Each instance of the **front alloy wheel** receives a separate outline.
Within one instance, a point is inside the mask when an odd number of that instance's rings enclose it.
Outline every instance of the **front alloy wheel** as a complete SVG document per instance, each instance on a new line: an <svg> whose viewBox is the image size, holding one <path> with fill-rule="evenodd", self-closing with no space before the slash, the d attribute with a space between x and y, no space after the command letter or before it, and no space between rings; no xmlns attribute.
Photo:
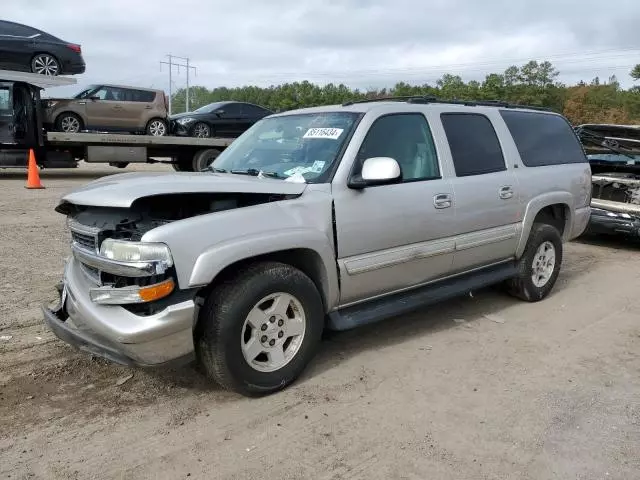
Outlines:
<svg viewBox="0 0 640 480"><path fill-rule="evenodd" d="M261 262L246 267L214 288L209 294L201 311L194 334L194 343L198 360L208 375L223 387L248 396L264 395L283 389L299 376L314 356L320 341L324 324L324 308L320 294L314 283L305 273L290 265L278 262Z"/></svg>
<svg viewBox="0 0 640 480"><path fill-rule="evenodd" d="M243 327L241 344L244 358L251 367L262 372L272 372L280 369L290 362L298 352L303 341L306 327L306 320L303 308L299 300L290 294L279 292L263 298L254 306L245 320Z"/></svg>
<svg viewBox="0 0 640 480"><path fill-rule="evenodd" d="M65 133L78 133L81 129L81 122L77 116L69 114L61 117L59 121L59 130Z"/></svg>

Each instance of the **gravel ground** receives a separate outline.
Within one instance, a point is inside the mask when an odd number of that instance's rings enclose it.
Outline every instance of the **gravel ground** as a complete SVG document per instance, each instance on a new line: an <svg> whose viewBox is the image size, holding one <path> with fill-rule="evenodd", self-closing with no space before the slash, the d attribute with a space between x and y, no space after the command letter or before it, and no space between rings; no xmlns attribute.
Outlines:
<svg viewBox="0 0 640 480"><path fill-rule="evenodd" d="M300 380L284 392L266 398L250 400L219 390L192 368L162 372L125 369L77 352L52 336L43 325L38 305L53 299L68 247L63 217L52 210L60 196L73 187L121 170L84 164L76 170L42 171L45 190L26 190L24 172L0 171L0 288L0 478L83 479L94 478L313 479L640 479L640 278L640 249L625 243L592 239L567 244L564 267L552 296L539 304L526 304L489 290L369 327L328 336L320 354ZM129 170L167 170L166 166L140 166Z"/></svg>

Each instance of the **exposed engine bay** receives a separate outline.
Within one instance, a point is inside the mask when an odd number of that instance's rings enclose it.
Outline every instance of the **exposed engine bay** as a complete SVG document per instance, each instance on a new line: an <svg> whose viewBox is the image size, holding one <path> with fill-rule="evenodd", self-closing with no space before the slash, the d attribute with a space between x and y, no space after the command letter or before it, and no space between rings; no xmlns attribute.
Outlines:
<svg viewBox="0 0 640 480"><path fill-rule="evenodd" d="M85 206L63 203L56 208L59 213L66 214L77 223L100 230L100 238L115 238L124 240L139 241L146 232L163 225L179 220L201 215L277 201L285 199L287 195L278 194L236 193L177 193L143 197L137 200L127 209L107 207Z"/></svg>

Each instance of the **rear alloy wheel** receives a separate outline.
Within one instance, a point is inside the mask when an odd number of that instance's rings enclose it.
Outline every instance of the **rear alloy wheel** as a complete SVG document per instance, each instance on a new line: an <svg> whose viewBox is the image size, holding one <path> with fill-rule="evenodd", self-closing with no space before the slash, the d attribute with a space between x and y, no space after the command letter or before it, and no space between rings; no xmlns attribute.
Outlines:
<svg viewBox="0 0 640 480"><path fill-rule="evenodd" d="M520 299L530 302L535 302L544 299L551 291L556 281L560 271L563 255L562 237L556 227L545 223L534 223L524 252L518 263L518 275L506 282L507 289L510 294Z"/></svg>
<svg viewBox="0 0 640 480"><path fill-rule="evenodd" d="M147 125L146 130L147 135L156 136L165 136L167 133L167 125L165 121L161 119L151 119Z"/></svg>
<svg viewBox="0 0 640 480"><path fill-rule="evenodd" d="M31 66L32 72L35 73L50 76L55 76L59 75L60 71L60 66L57 60L51 55L42 53L37 55L32 59Z"/></svg>
<svg viewBox="0 0 640 480"><path fill-rule="evenodd" d="M64 113L59 116L56 121L56 130L66 133L79 133L82 129L82 121L77 115L70 113Z"/></svg>
<svg viewBox="0 0 640 480"><path fill-rule="evenodd" d="M198 122L193 128L192 132L192 136L194 137L201 138L209 138L211 135L211 129L207 124L202 122Z"/></svg>

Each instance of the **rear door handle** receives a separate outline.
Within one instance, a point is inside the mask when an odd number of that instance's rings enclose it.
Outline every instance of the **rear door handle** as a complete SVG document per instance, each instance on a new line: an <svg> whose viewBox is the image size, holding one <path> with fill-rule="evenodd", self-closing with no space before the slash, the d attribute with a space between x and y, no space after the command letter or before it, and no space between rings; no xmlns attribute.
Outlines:
<svg viewBox="0 0 640 480"><path fill-rule="evenodd" d="M145 109L152 109L153 107L149 105L145 106Z"/></svg>
<svg viewBox="0 0 640 480"><path fill-rule="evenodd" d="M452 196L449 194L438 194L433 197L433 199L434 207L437 209L441 209L448 208L452 206Z"/></svg>
<svg viewBox="0 0 640 480"><path fill-rule="evenodd" d="M499 190L499 197L502 199L508 199L513 197L513 193L512 186L501 186Z"/></svg>
<svg viewBox="0 0 640 480"><path fill-rule="evenodd" d="M116 105L112 108L117 109L118 109L118 110L123 108L123 107L119 105Z"/></svg>

